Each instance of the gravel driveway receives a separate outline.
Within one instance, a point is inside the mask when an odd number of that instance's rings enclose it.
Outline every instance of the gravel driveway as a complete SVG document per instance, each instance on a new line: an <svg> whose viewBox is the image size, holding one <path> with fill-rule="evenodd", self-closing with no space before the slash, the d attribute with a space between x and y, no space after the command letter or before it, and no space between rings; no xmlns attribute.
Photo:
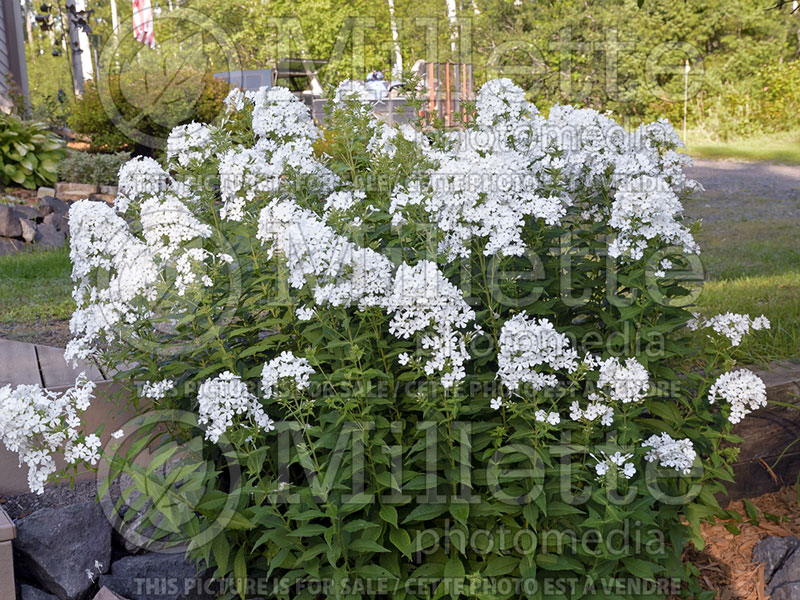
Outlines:
<svg viewBox="0 0 800 600"><path fill-rule="evenodd" d="M800 219L800 166L784 165L760 162L695 159L694 166L687 168L687 175L703 184L705 191L684 203L687 216L694 218L701 218L706 222L729 219L743 220Z"/></svg>

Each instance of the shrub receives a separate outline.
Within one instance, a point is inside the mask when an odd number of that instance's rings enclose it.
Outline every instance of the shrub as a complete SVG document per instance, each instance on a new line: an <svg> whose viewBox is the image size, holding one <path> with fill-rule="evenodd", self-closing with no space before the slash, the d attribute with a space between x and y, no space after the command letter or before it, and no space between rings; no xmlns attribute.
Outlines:
<svg viewBox="0 0 800 600"><path fill-rule="evenodd" d="M70 150L64 160L59 164L58 175L60 180L98 185L117 185L118 172L121 166L130 159L130 152L119 152L112 154L92 153Z"/></svg>
<svg viewBox="0 0 800 600"><path fill-rule="evenodd" d="M140 501L115 508L125 519L141 514L141 498L152 498L140 533L157 546L189 541L189 552L229 585L218 597L341 598L452 598L574 597L558 585L609 598L700 596L695 567L680 560L689 539L701 548L700 522L724 514L714 497L732 477L732 424L765 403L764 383L747 370L734 370L733 349L744 335L769 327L765 319L732 314L701 321L690 314L698 248L681 218L681 197L694 187L681 170L687 160L669 123L657 122L629 133L598 112L555 106L545 120L509 80L492 80L481 89L470 126L460 131L383 124L355 97L331 105L325 146L313 147L318 134L305 107L283 88L228 96L229 116L217 127L192 124L176 128L168 141L165 167L146 157L123 166L116 207L80 201L70 209L76 303L68 358L95 356L107 366L132 365L120 376L136 402L156 408L124 431L125 449L108 448L112 476L133 471ZM67 440L97 461L97 439L70 430ZM48 454L53 449L8 426L16 446ZM701 329L714 339L713 352L690 344L689 330ZM694 371L676 370L676 358L706 366ZM31 460L32 481L38 482L50 472ZM18 397L9 404L37 405L37 400ZM135 458L149 447L149 461Z"/></svg>
<svg viewBox="0 0 800 600"><path fill-rule="evenodd" d="M83 96L76 100L69 122L74 131L91 136L92 150L110 152L137 149L141 152L151 153L155 150L162 149L169 132L176 126L194 121L211 122L218 117L223 107L222 103L230 87L226 82L216 79L209 73L202 73L189 69L183 69L173 73L157 73L142 71L125 72L121 75L108 75L106 96L101 98L96 81L88 82Z"/></svg>
<svg viewBox="0 0 800 600"><path fill-rule="evenodd" d="M56 182L58 165L65 155L65 144L59 137L49 131L43 123L22 120L13 115L0 113L0 180L4 185L17 184L29 189Z"/></svg>

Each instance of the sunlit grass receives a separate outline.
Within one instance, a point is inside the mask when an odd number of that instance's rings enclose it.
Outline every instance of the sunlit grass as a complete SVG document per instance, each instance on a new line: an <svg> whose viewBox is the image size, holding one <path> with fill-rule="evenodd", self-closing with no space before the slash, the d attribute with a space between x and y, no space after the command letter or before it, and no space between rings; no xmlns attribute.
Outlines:
<svg viewBox="0 0 800 600"><path fill-rule="evenodd" d="M72 286L70 278L71 266L67 249L26 252L0 257L0 323L20 323L69 318L74 308L71 293Z"/></svg>
<svg viewBox="0 0 800 600"><path fill-rule="evenodd" d="M688 151L690 155L700 158L721 159L732 159L775 162L789 164L800 164L800 131L784 132L757 136L740 140L722 141L715 141L703 138L701 134L690 131L687 136L688 140Z"/></svg>

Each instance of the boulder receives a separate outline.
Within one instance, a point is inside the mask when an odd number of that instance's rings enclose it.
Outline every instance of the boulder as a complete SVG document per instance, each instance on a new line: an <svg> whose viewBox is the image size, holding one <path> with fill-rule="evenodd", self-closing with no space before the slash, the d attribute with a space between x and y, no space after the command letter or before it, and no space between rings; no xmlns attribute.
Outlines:
<svg viewBox="0 0 800 600"><path fill-rule="evenodd" d="M201 593L203 586L195 564L181 554L168 554L147 553L121 558L113 563L109 574L101 575L99 584L130 600L194 600L209 597Z"/></svg>
<svg viewBox="0 0 800 600"><path fill-rule="evenodd" d="M94 500L56 508L42 508L17 522L17 537L14 542L15 568L23 579L35 582L47 591L56 595L61 600L81 600L94 584L87 571L91 572L94 577L108 569L111 556L111 526L102 509Z"/></svg>
<svg viewBox="0 0 800 600"><path fill-rule="evenodd" d="M28 585L22 584L19 593L20 600L58 600L57 596L48 593L38 588Z"/></svg>
<svg viewBox="0 0 800 600"><path fill-rule="evenodd" d="M800 598L800 551L800 539L793 537L776 537L772 536L761 540L755 547L753 551L753 561L764 564L765 570L766 593L770 596L771 600L792 600Z"/></svg>
<svg viewBox="0 0 800 600"><path fill-rule="evenodd" d="M100 194L116 196L118 193L118 186L106 185L101 185L98 190Z"/></svg>
<svg viewBox="0 0 800 600"><path fill-rule="evenodd" d="M42 186L38 188L37 193L37 198L41 199L46 196L56 196L55 188Z"/></svg>
<svg viewBox="0 0 800 600"><path fill-rule="evenodd" d="M10 206L0 205L0 236L7 237L19 237L22 233L19 217Z"/></svg>
<svg viewBox="0 0 800 600"><path fill-rule="evenodd" d="M22 237L24 241L28 243L32 243L35 239L38 232L37 227L35 223L26 219L21 219L20 221L22 229Z"/></svg>
<svg viewBox="0 0 800 600"><path fill-rule="evenodd" d="M44 217L42 223L54 226L57 230L63 232L68 235L68 219L65 215L57 213L51 213Z"/></svg>
<svg viewBox="0 0 800 600"><path fill-rule="evenodd" d="M106 587L101 587L100 589L94 597L93 600L128 600L110 590Z"/></svg>
<svg viewBox="0 0 800 600"><path fill-rule="evenodd" d="M65 233L57 230L56 227L50 224L41 223L37 227L37 235L34 242L42 248L59 248L64 246L66 242L66 237Z"/></svg>
<svg viewBox="0 0 800 600"><path fill-rule="evenodd" d="M14 211L21 220L28 219L26 220L35 221L38 216L38 212L37 208L32 206L26 205L19 205L12 207Z"/></svg>
<svg viewBox="0 0 800 600"><path fill-rule="evenodd" d="M769 582L779 567L783 564L784 560L789 554L794 552L800 545L800 539L793 537L778 537L772 536L763 539L753 548L753 562L764 564L765 570L764 575L765 581Z"/></svg>
<svg viewBox="0 0 800 600"><path fill-rule="evenodd" d="M49 196L40 199L38 213L40 217L44 217L49 214L55 213L60 214L66 214L69 208L67 204L62 200L58 198Z"/></svg>
<svg viewBox="0 0 800 600"><path fill-rule="evenodd" d="M14 254L20 251L25 249L25 243L21 240L9 238L4 238L0 237L0 255L5 255Z"/></svg>

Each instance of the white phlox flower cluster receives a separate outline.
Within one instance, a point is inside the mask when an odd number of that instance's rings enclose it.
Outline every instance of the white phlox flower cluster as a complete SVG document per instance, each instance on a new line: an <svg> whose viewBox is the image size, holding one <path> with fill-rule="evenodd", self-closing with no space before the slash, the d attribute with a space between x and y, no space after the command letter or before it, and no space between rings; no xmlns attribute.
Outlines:
<svg viewBox="0 0 800 600"><path fill-rule="evenodd" d="M126 220L111 207L102 203L83 201L75 203L70 210L71 234L70 255L73 266L72 276L74 283L73 296L77 306L70 323L73 339L68 343L65 355L68 360L86 358L93 352L96 341L103 336L109 340L117 339L121 329L151 316L147 305L157 297L159 285L165 285L165 274L177 270L176 288L180 296L191 282L198 280L207 286L212 283L207 274L204 260L214 256L198 248L185 249L188 245L211 236L212 228L199 220L177 194L169 189L150 196L135 194L142 237L134 234Z"/></svg>
<svg viewBox="0 0 800 600"><path fill-rule="evenodd" d="M645 459L649 462L657 461L660 466L673 469L684 474L689 474L697 455L690 439L674 439L666 433L658 435L653 435L642 443L643 448L648 449Z"/></svg>
<svg viewBox="0 0 800 600"><path fill-rule="evenodd" d="M44 485L57 469L54 457L55 453L62 453L67 464L88 463L94 465L100 458L100 438L95 434L86 435L80 431L81 421L80 415L89 408L95 384L81 373L76 380L75 386L60 395L42 388L38 385L20 385L13 389L8 384L0 389L0 437L7 449L19 455L20 466L24 463L28 468L28 481L31 491L42 494Z"/></svg>
<svg viewBox="0 0 800 600"><path fill-rule="evenodd" d="M719 376L709 390L709 402L713 404L718 400L728 403L730 410L729 421L734 424L738 423L751 412L767 405L767 396L766 387L762 379L746 368L725 373Z"/></svg>
<svg viewBox="0 0 800 600"><path fill-rule="evenodd" d="M247 206L251 205L259 194L278 194L284 186L291 186L292 182L287 176L290 170L294 176L302 176L319 187L321 194L331 190L339 179L315 158L312 144L319 137L319 131L311 119L307 107L286 88L278 87L268 88L263 87L256 91L236 94L232 92L226 101L229 111L241 111L247 106L252 107L252 127L257 139L254 147L235 147L218 155L221 192L223 203L220 213L221 218L236 221L243 221Z"/></svg>
<svg viewBox="0 0 800 600"><path fill-rule="evenodd" d="M234 425L234 418L239 417L260 429L267 432L274 429L274 422L266 413L258 399L248 389L247 384L228 370L219 375L205 380L199 387L197 396L199 417L197 422L208 425L204 437L215 444L223 434Z"/></svg>
<svg viewBox="0 0 800 600"><path fill-rule="evenodd" d="M625 359L624 366L616 356L599 361L597 368L599 372L597 384L598 389L612 401L621 403L640 402L645 398L650 388L649 377L646 369L633 357ZM589 399L593 399L591 394Z"/></svg>
<svg viewBox="0 0 800 600"><path fill-rule="evenodd" d="M463 331L476 315L463 298L461 291L442 274L437 265L430 261L422 261L413 266L403 263L396 271L391 291L383 305L392 315L389 327L390 333L405 340L418 333L422 333L421 348L432 351L423 368L427 375L442 372L442 386L451 387L465 376L464 363L469 357L465 344Z"/></svg>
<svg viewBox="0 0 800 600"><path fill-rule="evenodd" d="M535 420L539 422L545 422L552 426L558 425L561 421L559 413L551 411L547 412L541 409L535 410L534 416Z"/></svg>
<svg viewBox="0 0 800 600"><path fill-rule="evenodd" d="M214 154L215 150L213 142L212 129L206 125L200 123L193 122L175 127L170 133L167 140L167 160L183 167L203 163Z"/></svg>
<svg viewBox="0 0 800 600"><path fill-rule="evenodd" d="M315 371L306 358L295 356L292 352L284 351L277 357L264 364L261 382L263 395L266 400L273 396L275 387L281 379L293 379L295 390L301 391L309 387L310 377Z"/></svg>
<svg viewBox="0 0 800 600"><path fill-rule="evenodd" d="M678 245L688 252L698 253L698 247L687 227L681 223L682 209L680 198L683 194L699 187L685 176L682 168L691 162L689 157L675 150L683 145L671 125L665 120L643 126L632 132L627 132L612 119L592 109L579 109L569 106L553 106L550 111L540 143L562 154L561 178L579 207L597 221L606 219L617 234L609 246L609 254L613 257L641 258L645 247L654 242ZM611 207L596 209L599 198L597 190L607 189L611 199Z"/></svg>
<svg viewBox="0 0 800 600"><path fill-rule="evenodd" d="M632 453L623 454L618 451L613 454L609 455L602 451L600 459L593 454L589 454L596 462L595 469L596 473L599 478L605 478L609 473L621 474L624 478L629 479L635 475L636 469L632 462L627 462L634 457Z"/></svg>
<svg viewBox="0 0 800 600"><path fill-rule="evenodd" d="M614 408L597 399L591 399L584 410L580 407L580 403L576 400L571 403L569 417L574 421L579 421L592 423L599 419L602 426L609 427L613 424Z"/></svg>
<svg viewBox="0 0 800 600"><path fill-rule="evenodd" d="M138 202L145 198L159 194L168 188L171 179L158 162L148 157L136 157L121 166L118 175L118 193L114 202L115 209L120 213L127 213L129 209L134 209L138 207Z"/></svg>
<svg viewBox="0 0 800 600"><path fill-rule="evenodd" d="M72 278L74 282L73 297L77 306L69 323L73 339L68 343L65 355L68 361L88 357L99 337L103 335L110 340L117 338L119 326L135 323L148 316L147 310L134 301L138 299L151 300L155 297L155 286L160 274L154 249L131 233L126 222L108 205L89 201L79 201L70 208L71 238L70 256L73 266Z"/></svg>
<svg viewBox="0 0 800 600"><path fill-rule="evenodd" d="M160 400L164 398L168 392L174 389L175 385L174 380L169 379L165 380L152 382L148 381L144 382L142 389L142 394L143 396L151 399Z"/></svg>
<svg viewBox="0 0 800 600"><path fill-rule="evenodd" d="M515 391L523 384L529 384L535 390L558 386L558 380L555 373L540 370L574 372L578 366L577 352L571 347L567 336L558 332L549 320L530 318L524 313L518 313L503 324L498 342L498 376L503 384L511 391Z"/></svg>
<svg viewBox="0 0 800 600"><path fill-rule="evenodd" d="M770 329L770 321L763 315L752 319L749 315L727 312L706 319L696 313L688 325L691 330L706 329L710 329L717 334L727 338L734 347L740 344L744 336L753 331L766 330Z"/></svg>
<svg viewBox="0 0 800 600"><path fill-rule="evenodd" d="M336 306L358 306L360 310L381 304L391 287L393 266L388 259L368 248L360 248L336 232L311 211L301 208L291 200L272 202L262 210L259 220L258 237L262 242L271 243L270 251L279 251L285 258L290 271L289 282L294 288L301 288L313 278L315 303Z"/></svg>

